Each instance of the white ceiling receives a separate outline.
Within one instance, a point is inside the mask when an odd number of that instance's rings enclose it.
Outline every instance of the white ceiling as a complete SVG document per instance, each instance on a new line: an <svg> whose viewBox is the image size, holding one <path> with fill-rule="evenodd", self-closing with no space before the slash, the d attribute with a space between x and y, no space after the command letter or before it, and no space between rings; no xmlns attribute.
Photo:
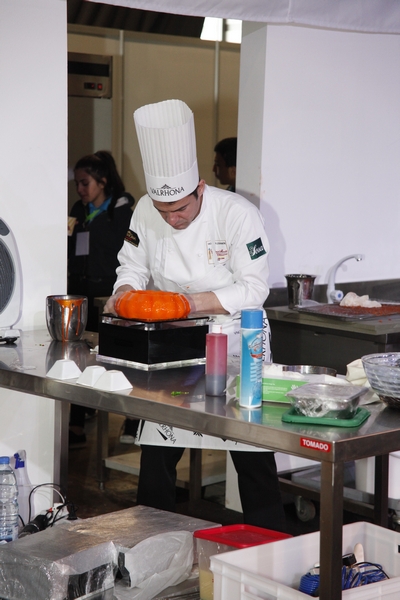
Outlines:
<svg viewBox="0 0 400 600"><path fill-rule="evenodd" d="M249 21L303 25L333 29L353 31L383 33L400 33L400 0L190 0L169 0L167 4L164 0L89 0L89 1L140 9L192 16L229 18Z"/></svg>

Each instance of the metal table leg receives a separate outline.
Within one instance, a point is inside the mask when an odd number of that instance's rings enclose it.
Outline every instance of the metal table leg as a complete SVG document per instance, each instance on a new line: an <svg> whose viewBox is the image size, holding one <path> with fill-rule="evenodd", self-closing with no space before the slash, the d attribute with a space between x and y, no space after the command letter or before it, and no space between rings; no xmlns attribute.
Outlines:
<svg viewBox="0 0 400 600"><path fill-rule="evenodd" d="M374 523L383 527L388 527L388 497L389 475L389 455L375 456L375 484L374 495L375 499L374 504Z"/></svg>
<svg viewBox="0 0 400 600"><path fill-rule="evenodd" d="M109 419L108 412L102 411L98 411L97 424L97 456L96 463L97 479L101 490L104 490L104 486L106 479L106 473L105 460L108 456L108 425Z"/></svg>
<svg viewBox="0 0 400 600"><path fill-rule="evenodd" d="M323 461L321 465L321 494L320 517L320 598L327 600L340 600L342 596L341 582L343 522L343 483L344 463L331 463Z"/></svg>
<svg viewBox="0 0 400 600"><path fill-rule="evenodd" d="M189 487L189 500L197 500L201 499L202 477L202 450L200 449L190 448L190 464Z"/></svg>
<svg viewBox="0 0 400 600"><path fill-rule="evenodd" d="M55 457L60 457L59 461L55 460L54 464L53 481L60 484L63 491L67 494L68 482L68 466L69 444L68 436L69 434L69 412L70 408L68 403L55 401L55 423L54 454ZM59 503L59 497L54 494L54 501Z"/></svg>

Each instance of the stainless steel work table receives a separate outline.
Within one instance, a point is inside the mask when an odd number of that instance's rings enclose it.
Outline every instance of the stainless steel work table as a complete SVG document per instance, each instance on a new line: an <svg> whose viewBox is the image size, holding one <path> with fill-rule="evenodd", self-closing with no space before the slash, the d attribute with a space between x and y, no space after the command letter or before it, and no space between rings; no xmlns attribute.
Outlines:
<svg viewBox="0 0 400 600"><path fill-rule="evenodd" d="M368 405L371 415L361 427L347 430L333 427L286 424L281 421L281 415L287 409L282 406L264 404L262 408L250 414L240 409L234 397L218 398L206 397L204 393L204 365L157 371L144 371L121 367L133 386L133 390L121 392L105 392L77 385L73 381L49 379L46 374L57 359L69 358L75 361L82 371L91 364L98 364L86 341L66 344L51 341L46 330L23 332L19 341L14 345L0 345L0 386L26 393L60 400L61 410L67 410L70 402L131 417L138 417L316 460L321 462L320 529L321 598L325 600L338 600L341 596L341 571L343 508L343 482L344 462L376 455L375 500L375 523L388 526L388 453L400 450L400 413L381 404ZM95 334L86 334L85 338L92 344L96 343ZM170 395L174 391L190 392L184 395ZM119 367L104 363L107 369Z"/></svg>
<svg viewBox="0 0 400 600"><path fill-rule="evenodd" d="M351 320L346 320L342 318L308 313L290 309L286 306L266 307L272 334L271 345L275 362L283 364L301 364L318 365L335 368L340 374L346 374L347 365L354 360L366 354L400 350L400 314L378 318Z"/></svg>

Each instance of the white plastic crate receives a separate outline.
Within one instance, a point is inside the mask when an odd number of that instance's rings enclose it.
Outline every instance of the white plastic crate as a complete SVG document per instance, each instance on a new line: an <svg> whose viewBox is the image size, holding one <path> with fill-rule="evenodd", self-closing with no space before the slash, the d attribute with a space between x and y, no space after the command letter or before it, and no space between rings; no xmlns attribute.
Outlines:
<svg viewBox="0 0 400 600"><path fill-rule="evenodd" d="M214 575L214 600L305 600L311 596L298 591L301 579L319 560L319 545L320 533L316 532L268 544L218 555L211 557L211 570ZM400 600L400 533L364 522L359 522L343 526L343 555L353 551L356 543L362 543L366 561L380 564L391 579L343 591L342 596L347 600L375 600L383 598L387 600Z"/></svg>
<svg viewBox="0 0 400 600"><path fill-rule="evenodd" d="M370 457L355 461L355 475L356 489L373 494L374 494L375 468L375 457ZM389 454L389 481L388 496L392 499L400 499L400 452L398 451Z"/></svg>

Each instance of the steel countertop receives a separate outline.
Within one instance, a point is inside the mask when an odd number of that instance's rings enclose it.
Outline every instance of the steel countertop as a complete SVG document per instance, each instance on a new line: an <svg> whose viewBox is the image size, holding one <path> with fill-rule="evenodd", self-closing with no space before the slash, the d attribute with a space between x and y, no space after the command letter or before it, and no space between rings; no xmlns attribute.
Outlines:
<svg viewBox="0 0 400 600"><path fill-rule="evenodd" d="M204 385L204 365L152 371L146 371L99 362L89 346L97 345L97 334L86 333L82 341L65 344L51 340L47 330L21 331L21 337L14 345L0 345L0 386L31 394L79 404L105 411L146 419L192 430L321 461L340 462L391 452L400 449L400 412L378 403L367 405L371 415L359 428L349 428L283 423L280 419L289 406L263 402L262 408L251 411L240 408L234 394L234 376L239 373L239 362L232 359L229 366L230 384L226 397L215 397L205 396ZM45 376L56 360L61 358L73 359L82 371L89 365L102 364L105 368L122 370L133 386L131 390L119 392L105 392L75 384L76 380L55 380ZM324 451L304 445L304 438L325 442ZM188 393L180 395L171 395L175 391Z"/></svg>
<svg viewBox="0 0 400 600"><path fill-rule="evenodd" d="M0 345L0 386L23 392L66 402L72 402L104 411L142 418L313 459L321 462L320 557L320 596L326 600L339 600L342 594L341 587L344 462L364 457L382 455L377 460L375 473L376 487L375 504L376 522L387 527L388 453L400 449L400 412L386 407L380 403L368 405L371 414L368 420L358 428L350 429L312 425L285 424L280 419L287 407L265 403L261 409L251 412L239 409L232 387L226 397L216 398L204 396L204 365L155 371L145 371L128 368L121 368L133 386L132 390L120 392L104 392L81 386L72 381L58 381L45 376L56 360L66 358L73 359L82 371L89 365L100 364L88 346L97 344L96 334L87 334L81 342L65 344L52 341L46 329L21 333L21 338L13 345ZM238 371L238 363L230 362L230 375L233 380ZM189 394L174 396L171 391L185 391ZM116 368L108 363L103 363L106 369Z"/></svg>

